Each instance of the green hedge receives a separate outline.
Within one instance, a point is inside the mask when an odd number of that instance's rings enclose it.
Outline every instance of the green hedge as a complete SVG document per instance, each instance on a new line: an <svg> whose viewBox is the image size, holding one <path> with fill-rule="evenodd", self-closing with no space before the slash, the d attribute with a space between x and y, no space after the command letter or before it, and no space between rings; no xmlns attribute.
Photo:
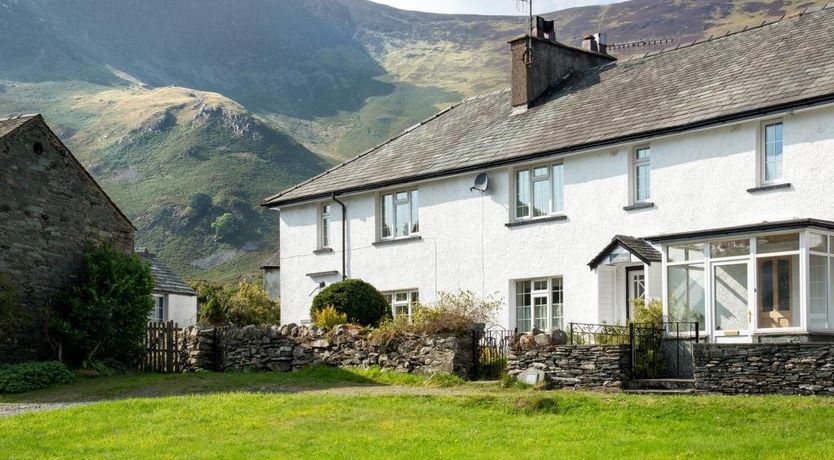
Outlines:
<svg viewBox="0 0 834 460"><path fill-rule="evenodd" d="M64 364L54 361L47 362L30 362L13 365L4 365L0 366L0 393L21 393L47 387L53 384L60 383L68 383L74 381L74 375Z"/></svg>
<svg viewBox="0 0 834 460"><path fill-rule="evenodd" d="M359 279L347 279L329 285L314 297L310 311L310 317L314 318L318 311L328 306L333 306L337 312L347 314L347 321L364 326L378 326L381 320L389 315L390 309L388 302L382 294L370 284Z"/></svg>

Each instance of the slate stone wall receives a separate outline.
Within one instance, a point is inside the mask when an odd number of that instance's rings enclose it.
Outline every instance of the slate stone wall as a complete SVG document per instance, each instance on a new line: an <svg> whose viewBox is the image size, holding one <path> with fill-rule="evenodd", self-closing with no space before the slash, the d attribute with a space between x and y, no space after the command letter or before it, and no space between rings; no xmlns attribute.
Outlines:
<svg viewBox="0 0 834 460"><path fill-rule="evenodd" d="M133 226L119 212L80 165L37 116L0 141L0 256L0 275L9 279L23 305L30 309L44 308L55 302L56 295L73 280L81 263L88 243L110 242L115 248L127 251L133 251ZM20 341L0 340L0 357L0 361L34 359L41 352L29 353L36 348L30 344L20 347ZM32 336L39 335L39 331L27 331L21 335L23 341L29 342Z"/></svg>
<svg viewBox="0 0 834 460"><path fill-rule="evenodd" d="M511 347L508 358L508 375L515 377L530 368L539 369L545 373L546 387L553 388L619 390L630 378L630 345L538 345L534 343L527 343L523 347L516 343Z"/></svg>
<svg viewBox="0 0 834 460"><path fill-rule="evenodd" d="M397 337L386 343L379 344L371 340L367 331L347 326L339 326L328 332L319 329L290 324L282 326L254 326L223 328L218 329L216 344L214 330L195 326L187 328L182 333L181 351L186 372L201 369L245 371L293 371L312 365L324 365L344 367L362 367L375 366L405 372L428 373L453 373L469 379L474 376L476 361L474 342L474 330L459 334L448 333L433 335L409 335ZM218 353L219 349L219 364L215 359Z"/></svg>
<svg viewBox="0 0 834 460"><path fill-rule="evenodd" d="M777 344L694 344L695 374L696 390L711 392L737 394L773 394L834 395L834 343L780 343Z"/></svg>

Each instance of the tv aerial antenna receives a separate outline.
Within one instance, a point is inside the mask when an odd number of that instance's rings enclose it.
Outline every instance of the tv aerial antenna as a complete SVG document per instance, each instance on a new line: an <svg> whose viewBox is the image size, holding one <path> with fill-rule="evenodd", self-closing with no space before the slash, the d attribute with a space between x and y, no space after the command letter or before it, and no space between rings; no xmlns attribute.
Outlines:
<svg viewBox="0 0 834 460"><path fill-rule="evenodd" d="M534 28L533 5L533 0L516 0L517 5L517 9L521 12L527 11L528 15L529 25L526 48L523 58L525 62L528 66L532 64L532 39Z"/></svg>

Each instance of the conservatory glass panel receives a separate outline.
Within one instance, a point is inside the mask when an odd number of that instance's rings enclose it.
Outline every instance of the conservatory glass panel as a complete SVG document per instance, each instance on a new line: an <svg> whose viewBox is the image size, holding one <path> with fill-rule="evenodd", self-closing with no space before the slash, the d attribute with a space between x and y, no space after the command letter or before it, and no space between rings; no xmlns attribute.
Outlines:
<svg viewBox="0 0 834 460"><path fill-rule="evenodd" d="M828 262L828 257L824 256L810 255L810 262L809 282L810 286L809 309L809 328L828 328L827 313L828 305L827 292L828 276L827 272Z"/></svg>

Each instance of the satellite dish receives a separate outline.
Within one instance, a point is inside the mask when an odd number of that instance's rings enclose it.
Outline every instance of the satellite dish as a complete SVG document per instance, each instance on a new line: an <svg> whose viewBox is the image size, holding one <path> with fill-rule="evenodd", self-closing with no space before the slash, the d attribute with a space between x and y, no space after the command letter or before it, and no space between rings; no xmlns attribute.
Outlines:
<svg viewBox="0 0 834 460"><path fill-rule="evenodd" d="M488 186L489 179L487 173L480 173L476 178L473 187L470 188L470 191L474 191L476 190L481 192L485 192L487 190Z"/></svg>

